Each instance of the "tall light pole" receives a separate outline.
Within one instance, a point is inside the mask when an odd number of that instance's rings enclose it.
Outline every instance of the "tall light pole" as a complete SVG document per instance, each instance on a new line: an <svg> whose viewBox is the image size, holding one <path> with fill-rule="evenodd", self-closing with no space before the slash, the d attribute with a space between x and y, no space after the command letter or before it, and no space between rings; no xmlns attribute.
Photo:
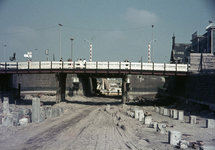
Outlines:
<svg viewBox="0 0 215 150"><path fill-rule="evenodd" d="M151 42L155 42L157 40L155 39L156 40L151 40L148 44L148 63L151 63L151 59L149 58L151 58L150 54L151 54L150 50L151 44ZM153 61L152 63L154 63Z"/></svg>
<svg viewBox="0 0 215 150"><path fill-rule="evenodd" d="M92 42L90 42L90 41L85 39L84 41L89 42L90 46L90 62L92 62Z"/></svg>
<svg viewBox="0 0 215 150"><path fill-rule="evenodd" d="M73 60L73 42L74 38L70 38L71 42L71 60Z"/></svg>
<svg viewBox="0 0 215 150"><path fill-rule="evenodd" d="M5 61L5 47L8 45L4 45L4 63Z"/></svg>
<svg viewBox="0 0 215 150"><path fill-rule="evenodd" d="M62 24L59 23L60 29L60 60L61 58L61 28Z"/></svg>
<svg viewBox="0 0 215 150"><path fill-rule="evenodd" d="M152 25L152 61L154 64L154 51L153 50L154 44L153 40L154 42L153 37L153 29L154 25Z"/></svg>

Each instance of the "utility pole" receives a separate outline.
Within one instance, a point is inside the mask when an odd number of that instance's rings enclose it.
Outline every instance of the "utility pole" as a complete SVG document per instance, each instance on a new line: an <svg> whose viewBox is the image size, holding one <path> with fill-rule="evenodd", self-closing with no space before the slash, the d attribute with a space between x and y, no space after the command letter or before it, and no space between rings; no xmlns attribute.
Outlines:
<svg viewBox="0 0 215 150"><path fill-rule="evenodd" d="M4 45L4 63L5 61L5 47L8 45Z"/></svg>
<svg viewBox="0 0 215 150"><path fill-rule="evenodd" d="M154 25L152 25L152 63L154 63L154 52L153 48L154 46L153 33L153 29Z"/></svg>
<svg viewBox="0 0 215 150"><path fill-rule="evenodd" d="M59 23L60 29L60 60L61 58L61 26L63 26L63 25Z"/></svg>
<svg viewBox="0 0 215 150"><path fill-rule="evenodd" d="M71 42L71 60L73 60L73 42L74 38L70 38Z"/></svg>

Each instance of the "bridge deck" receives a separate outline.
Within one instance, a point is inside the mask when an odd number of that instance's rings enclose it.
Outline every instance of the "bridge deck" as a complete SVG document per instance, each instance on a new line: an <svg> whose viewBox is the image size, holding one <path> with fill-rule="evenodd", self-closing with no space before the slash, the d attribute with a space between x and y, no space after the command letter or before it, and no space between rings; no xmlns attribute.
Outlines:
<svg viewBox="0 0 215 150"><path fill-rule="evenodd" d="M72 62L50 61L45 61L43 62L4 62L0 63L0 74L31 74L36 73L34 74L41 73L54 73L58 72L63 73L78 73L82 74L86 73L93 74L121 74L125 73L132 74L143 74L166 75L175 75L184 76L189 75L189 70L188 65L184 64L171 64L155 63L151 63L129 62L84 62L86 63L80 62Z"/></svg>

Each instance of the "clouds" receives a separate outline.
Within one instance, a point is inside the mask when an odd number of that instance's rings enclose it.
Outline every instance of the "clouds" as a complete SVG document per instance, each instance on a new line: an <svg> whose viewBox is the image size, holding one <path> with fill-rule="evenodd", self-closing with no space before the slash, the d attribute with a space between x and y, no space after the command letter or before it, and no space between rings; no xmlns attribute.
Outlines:
<svg viewBox="0 0 215 150"><path fill-rule="evenodd" d="M135 8L128 8L124 18L129 22L138 26L145 26L150 25L158 21L158 18L156 14L143 9L139 10Z"/></svg>

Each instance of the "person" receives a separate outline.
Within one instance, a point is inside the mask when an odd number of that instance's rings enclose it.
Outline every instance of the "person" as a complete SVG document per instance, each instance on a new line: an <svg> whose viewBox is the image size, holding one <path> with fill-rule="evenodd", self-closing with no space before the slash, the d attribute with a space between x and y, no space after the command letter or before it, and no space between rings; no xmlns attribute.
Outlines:
<svg viewBox="0 0 215 150"><path fill-rule="evenodd" d="M60 61L62 61L64 59L61 57Z"/></svg>
<svg viewBox="0 0 215 150"><path fill-rule="evenodd" d="M84 65L83 68L87 67L86 66L86 61L84 57L83 64Z"/></svg>
<svg viewBox="0 0 215 150"><path fill-rule="evenodd" d="M127 59L123 62L129 62Z"/></svg>

